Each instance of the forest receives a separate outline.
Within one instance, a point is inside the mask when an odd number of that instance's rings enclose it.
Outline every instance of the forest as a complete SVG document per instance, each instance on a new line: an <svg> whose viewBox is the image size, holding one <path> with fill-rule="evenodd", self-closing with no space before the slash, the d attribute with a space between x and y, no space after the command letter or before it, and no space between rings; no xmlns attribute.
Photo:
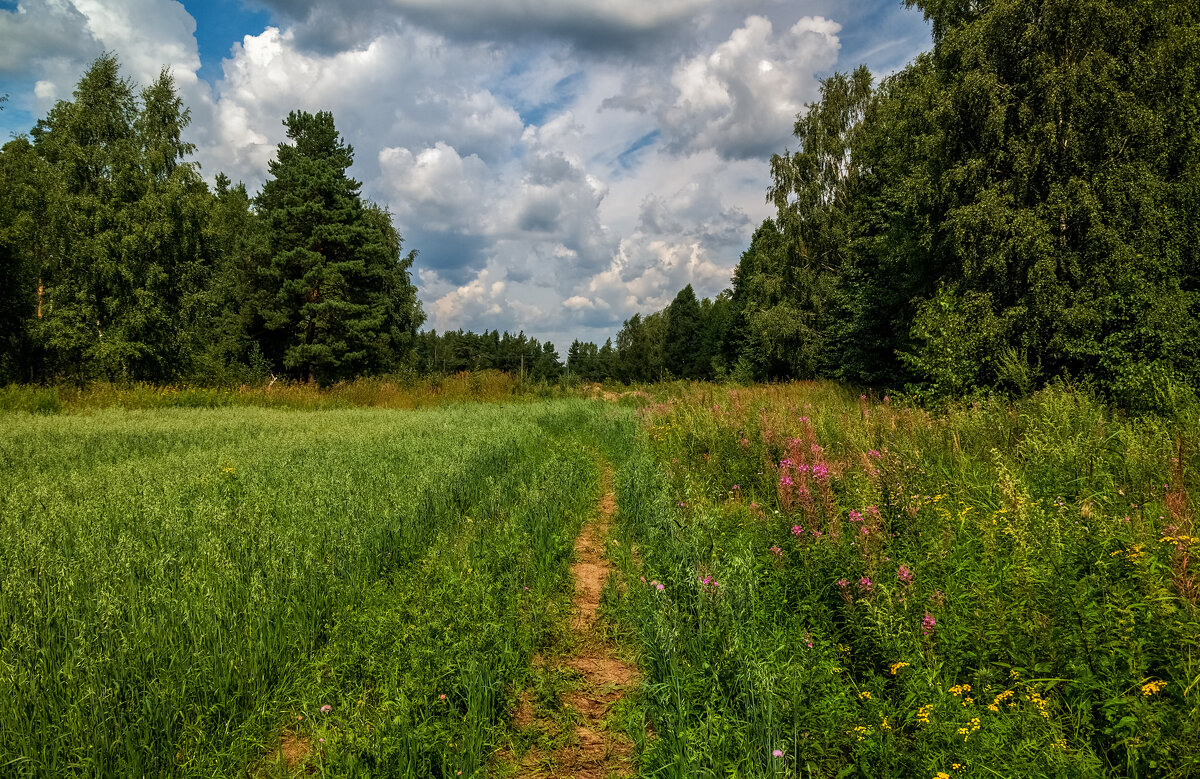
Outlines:
<svg viewBox="0 0 1200 779"><path fill-rule="evenodd" d="M1055 380L1082 385L1131 410L1169 410L1200 388L1200 219L1200 8L1185 2L986 2L908 0L932 22L933 48L893 75L878 80L864 67L824 79L819 100L796 117L796 150L780 150L771 160L768 199L777 211L756 230L724 293L700 301L688 284L664 310L634 315L603 345L576 341L565 352L519 333L419 331L424 319L411 274L416 253L405 249L386 208L366 200L349 172L354 153L328 113L292 112L262 191L253 195L221 173L207 184L186 138L189 116L167 71L143 90L122 77L115 54L96 59L67 100L0 152L0 382L185 381L201 384L255 383L274 377L322 383L398 372L432 374L492 368L542 380L648 382L666 378L760 380L830 378L934 401L995 393L1015 398Z"/></svg>

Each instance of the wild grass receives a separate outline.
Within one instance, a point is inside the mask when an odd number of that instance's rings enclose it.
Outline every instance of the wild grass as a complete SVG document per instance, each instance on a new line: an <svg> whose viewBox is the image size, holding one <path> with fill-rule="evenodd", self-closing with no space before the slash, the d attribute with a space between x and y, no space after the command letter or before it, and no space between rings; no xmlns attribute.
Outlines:
<svg viewBox="0 0 1200 779"><path fill-rule="evenodd" d="M371 409L295 412L262 408L101 410L85 415L4 414L0 447L0 774L7 776L267 776L310 769L338 775L467 776L481 772L506 717L507 697L556 623L570 589L567 569L574 533L596 497L595 447L616 453L632 433L630 415L614 407L574 400L525 405L471 405L408 413Z"/></svg>
<svg viewBox="0 0 1200 779"><path fill-rule="evenodd" d="M430 408L465 402L486 402L539 401L554 398L583 396L591 393L589 388L576 385L529 381L504 372L486 370L443 376L422 377L405 375L358 379L323 387L310 383L273 382L257 385L219 386L135 383L121 384L98 382L82 385L11 385L0 388L0 411L20 411L39 414L77 413L106 408L146 409L173 408L218 408L247 406L315 410L367 407L402 409Z"/></svg>
<svg viewBox="0 0 1200 779"><path fill-rule="evenodd" d="M1195 512L1200 426L1193 420L1127 420L1086 395L1051 388L1015 405L983 403L933 415L821 382L738 389L699 385L663 389L641 409L647 444L625 463L618 496L622 529L631 545L625 595L611 594L609 607L642 648L645 685L632 735L639 743L642 775L688 777L1194 776L1200 773L1200 665Z"/></svg>

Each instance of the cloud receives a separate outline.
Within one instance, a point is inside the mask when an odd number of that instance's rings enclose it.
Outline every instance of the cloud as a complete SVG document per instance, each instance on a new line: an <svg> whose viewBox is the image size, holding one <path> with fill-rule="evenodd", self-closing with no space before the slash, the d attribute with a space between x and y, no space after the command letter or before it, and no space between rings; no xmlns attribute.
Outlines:
<svg viewBox="0 0 1200 779"><path fill-rule="evenodd" d="M693 27L712 9L721 4L718 0L571 0L493 0L483 3L473 0L343 0L335 4L325 0L265 0L267 4L296 22L303 42L326 50L360 40L368 29L379 30L401 18L457 41L501 40L513 42L547 39L562 39L581 51L634 51L650 42Z"/></svg>
<svg viewBox="0 0 1200 779"><path fill-rule="evenodd" d="M818 98L818 83L815 74L834 65L838 57L840 24L820 17L803 17L783 34L774 35L771 20L761 16L752 16L711 52L679 62L670 79L676 93L674 101L658 110L671 150L681 154L711 147L728 160L762 157L779 150L791 133L794 118L805 103Z"/></svg>

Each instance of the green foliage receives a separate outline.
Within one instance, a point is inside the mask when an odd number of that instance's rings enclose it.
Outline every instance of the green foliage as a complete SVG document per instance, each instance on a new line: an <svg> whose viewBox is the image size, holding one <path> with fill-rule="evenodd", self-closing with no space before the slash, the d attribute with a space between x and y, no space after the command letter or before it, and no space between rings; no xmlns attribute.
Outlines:
<svg viewBox="0 0 1200 779"><path fill-rule="evenodd" d="M630 735L638 742L641 775L671 776L1191 776L1199 769L1197 658L1180 650L1200 628L1200 579L1188 554L1195 547L1196 455L1190 444L1200 433L1194 422L1126 421L1088 393L1047 388L1012 406L987 401L936 417L819 382L722 390L713 386L663 387L642 411L649 444L633 452L617 484L623 545L633 548L617 613L641 643L644 683Z"/></svg>
<svg viewBox="0 0 1200 779"><path fill-rule="evenodd" d="M1196 170L1200 168L1200 48L1195 45L1200 14L1194 2L1148 0L1118 5L1097 0L1005 0L977 3L913 1L933 23L935 48L874 89L865 69L825 79L820 100L797 118L795 131L801 150L773 157L770 194L779 216L756 234L733 279L742 353L762 376L838 376L865 383L916 384L918 392L936 397L988 388L1027 391L1061 374L1095 382L1108 396L1135 410L1164 410L1168 395L1200 385L1197 349ZM933 343L946 329L944 288L951 288L963 305L956 317L984 316L986 331L968 345Z"/></svg>
<svg viewBox="0 0 1200 779"><path fill-rule="evenodd" d="M267 334L263 337L263 350L269 360L295 377L325 384L344 378L391 369L400 354L410 349L421 318L408 274L414 255L401 258L401 241L386 213L364 203L359 194L360 184L345 173L353 161L353 149L342 141L330 113L292 112L284 122L291 143L282 143L269 167L270 175L255 203L268 225L269 259L257 270L260 289L258 315Z"/></svg>
<svg viewBox="0 0 1200 779"><path fill-rule="evenodd" d="M4 722L0 753L5 776L270 776L280 738L305 741L303 767L342 775L478 775L502 734L511 691L567 607L572 541L597 496L593 446L616 455L633 432L630 415L609 405L573 400L525 406L479 405L400 413L385 410L177 409L43 416L6 412L0 443L0 466L7 488L0 502L0 720Z"/></svg>

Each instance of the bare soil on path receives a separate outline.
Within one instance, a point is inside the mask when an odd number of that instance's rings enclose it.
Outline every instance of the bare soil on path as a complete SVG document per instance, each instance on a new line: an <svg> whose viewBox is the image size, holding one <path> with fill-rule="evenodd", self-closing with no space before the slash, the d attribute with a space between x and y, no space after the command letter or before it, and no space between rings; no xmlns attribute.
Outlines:
<svg viewBox="0 0 1200 779"><path fill-rule="evenodd" d="M552 779L601 779L634 775L632 742L615 727L608 727L605 719L637 679L636 667L620 658L611 644L606 641L597 613L604 584L613 567L606 554L606 545L616 506L611 467L605 466L603 473L604 494L593 517L586 523L575 544L575 560L571 569L575 587L571 623L571 645L567 652L554 660L575 681L561 696L572 731L563 732L563 727L550 718L535 715L529 694L522 695L520 705L513 718L514 729L532 729L552 735L553 748L532 747L520 758L513 757L500 775Z"/></svg>

